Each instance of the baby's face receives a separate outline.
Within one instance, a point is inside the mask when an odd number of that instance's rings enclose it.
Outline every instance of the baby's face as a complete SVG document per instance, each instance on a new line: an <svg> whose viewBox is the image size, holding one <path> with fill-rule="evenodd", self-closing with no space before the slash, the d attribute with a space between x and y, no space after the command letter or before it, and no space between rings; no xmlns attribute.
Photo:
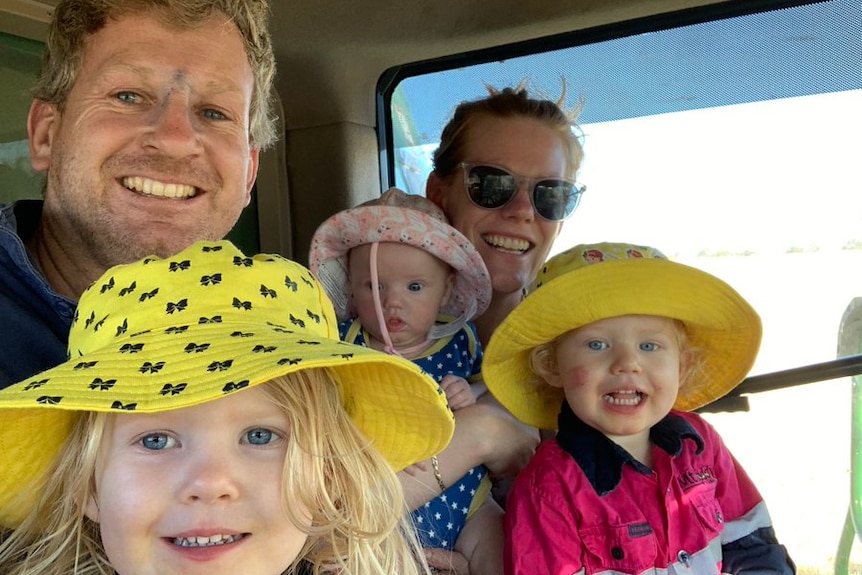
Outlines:
<svg viewBox="0 0 862 575"><path fill-rule="evenodd" d="M650 428L671 411L686 369L681 357L679 327L673 319L644 315L627 315L598 321L571 331L558 338L553 348L556 365L555 373L543 374L550 384L563 389L568 403L579 418L621 445L631 441L647 442Z"/></svg>
<svg viewBox="0 0 862 575"><path fill-rule="evenodd" d="M98 522L107 556L118 575L234 575L238 573L260 575L281 575L297 556L307 536L285 516L285 506L297 504L283 495L282 476L290 426L285 413L271 402L259 388L250 388L211 402L167 412L151 414L120 414L109 417L97 460L96 495L87 506L87 516ZM300 509L300 516L308 516L306 509Z"/></svg>
<svg viewBox="0 0 862 575"><path fill-rule="evenodd" d="M379 243L376 265L382 317L395 348L405 348L422 343L435 323L440 308L447 300L451 292L453 277L451 270L447 264L424 250L404 244L385 242ZM371 267L371 245L367 244L351 249L349 256L350 285L360 321L376 341L371 346L382 349L382 345L374 345L384 341L373 298Z"/></svg>

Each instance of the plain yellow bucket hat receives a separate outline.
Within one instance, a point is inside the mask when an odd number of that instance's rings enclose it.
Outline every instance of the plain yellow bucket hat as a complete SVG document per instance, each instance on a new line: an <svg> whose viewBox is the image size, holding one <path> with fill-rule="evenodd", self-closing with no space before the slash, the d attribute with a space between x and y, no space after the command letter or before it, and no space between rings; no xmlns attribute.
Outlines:
<svg viewBox="0 0 862 575"><path fill-rule="evenodd" d="M532 349L576 328L602 319L632 314L669 317L682 322L693 347L699 350L702 364L695 379L687 382L680 390L674 408L685 411L694 410L723 396L739 384L754 364L759 347L762 331L760 318L748 302L724 281L698 269L670 261L655 248L621 243L600 243L578 245L551 258L540 272L533 291L512 311L495 331L485 351L482 371L488 390L521 421L542 429L555 429L564 396L563 390L546 384L530 368L529 357Z"/></svg>

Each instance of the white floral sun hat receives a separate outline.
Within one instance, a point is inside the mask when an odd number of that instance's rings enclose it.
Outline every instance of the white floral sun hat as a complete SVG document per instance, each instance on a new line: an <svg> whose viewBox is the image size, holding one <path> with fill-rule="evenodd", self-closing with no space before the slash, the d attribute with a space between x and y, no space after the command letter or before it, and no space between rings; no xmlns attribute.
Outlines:
<svg viewBox="0 0 862 575"><path fill-rule="evenodd" d="M356 311L350 287L348 269L348 252L357 246L379 242L392 242L410 245L426 251L451 266L457 272L452 295L440 311L444 314L468 320L484 312L489 304L492 292L489 274L482 258L469 239L448 224L442 210L426 198L391 188L378 198L334 215L321 224L312 238L309 259L310 268L321 283L333 302L338 319L342 321L355 316Z"/></svg>

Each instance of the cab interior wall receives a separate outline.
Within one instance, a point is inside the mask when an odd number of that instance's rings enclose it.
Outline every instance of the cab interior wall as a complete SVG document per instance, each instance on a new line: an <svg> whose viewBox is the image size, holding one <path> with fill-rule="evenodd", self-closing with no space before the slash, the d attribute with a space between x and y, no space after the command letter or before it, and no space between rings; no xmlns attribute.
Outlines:
<svg viewBox="0 0 862 575"><path fill-rule="evenodd" d="M380 76L387 69L405 63L420 61L705 5L713 3L706 0L550 0L536 4L512 0L442 0L405 3L394 0L380 0L304 2L277 0L271 2L273 39L278 65L276 89L283 113L284 137L278 146L264 155L258 179L259 209L261 213L260 248L264 251L278 251L305 264L310 238L319 223L333 213L381 193L378 154L375 93ZM0 0L0 31L43 41L50 12L59 0Z"/></svg>
<svg viewBox="0 0 862 575"><path fill-rule="evenodd" d="M334 1L312 4L285 2L274 3L275 41L279 70L277 89L285 110L285 137L293 219L294 257L305 262L309 240L317 226L330 214L380 194L375 101L376 82L384 71L399 64L442 57L454 54L703 5L705 2L678 0L656 1L629 0L610 2L590 0L531 3L483 0L467 3L451 0L413 3L409 6L390 0L345 3ZM318 200L320 183L324 182L328 199L324 214Z"/></svg>

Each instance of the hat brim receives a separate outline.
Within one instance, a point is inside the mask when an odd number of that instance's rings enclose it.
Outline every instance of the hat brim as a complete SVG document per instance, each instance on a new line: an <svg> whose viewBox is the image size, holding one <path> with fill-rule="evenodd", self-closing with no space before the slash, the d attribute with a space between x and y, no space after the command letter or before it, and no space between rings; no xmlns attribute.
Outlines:
<svg viewBox="0 0 862 575"><path fill-rule="evenodd" d="M3 500L10 503L23 488L25 477L38 477L54 459L78 412L152 413L183 408L211 401L299 370L324 367L334 371L342 383L343 403L353 420L396 471L442 451L451 438L455 423L439 388L415 363L370 349L333 340L294 333L274 325L251 324L244 326L235 322L230 325L236 334L228 338L217 324L190 325L182 337L202 344L180 355L163 329L116 340L114 345L86 354L3 390L0 397L0 466L4 471L0 485ZM117 353L127 344L144 345L147 361L137 360L134 353ZM164 363L158 370L158 363L151 360L159 357ZM98 365L99 379L92 377ZM115 388L113 380L123 382ZM184 354L196 357L191 362Z"/></svg>
<svg viewBox="0 0 862 575"><path fill-rule="evenodd" d="M564 396L563 390L536 381L537 377L530 368L529 356L532 349L574 329L599 320L631 314L663 316L679 320L684 324L692 347L699 351L702 365L695 378L681 387L674 408L686 411L694 410L723 396L739 384L752 367L759 348L762 329L759 315L732 287L716 277L695 268L667 260L646 258L608 261L559 276L538 288L514 309L495 331L484 355L483 374L487 387L501 403L523 422L544 429L554 429Z"/></svg>

